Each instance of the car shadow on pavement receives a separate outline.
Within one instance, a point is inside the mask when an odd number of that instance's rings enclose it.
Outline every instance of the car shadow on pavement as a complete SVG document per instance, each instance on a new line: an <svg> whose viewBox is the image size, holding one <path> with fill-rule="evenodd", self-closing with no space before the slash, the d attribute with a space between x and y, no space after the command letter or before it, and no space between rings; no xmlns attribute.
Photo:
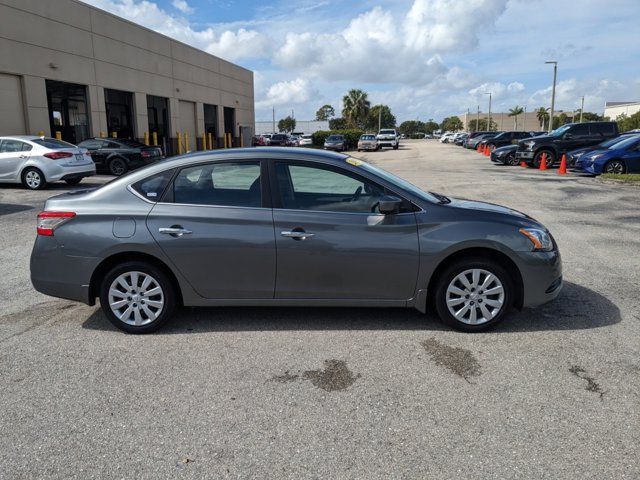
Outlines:
<svg viewBox="0 0 640 480"><path fill-rule="evenodd" d="M413 309L393 308L333 308L263 307L202 307L181 309L157 334L174 334L237 331L346 330L419 330L431 331L450 330L432 313L425 315ZM489 332L497 334L515 332L592 329L615 324L622 320L618 307L605 297L585 287L567 281L557 300L538 308L512 312L507 319ZM95 330L116 330L98 308L83 324L83 328Z"/></svg>
<svg viewBox="0 0 640 480"><path fill-rule="evenodd" d="M29 205L21 204L6 204L0 203L0 216L26 211L34 209L34 207Z"/></svg>

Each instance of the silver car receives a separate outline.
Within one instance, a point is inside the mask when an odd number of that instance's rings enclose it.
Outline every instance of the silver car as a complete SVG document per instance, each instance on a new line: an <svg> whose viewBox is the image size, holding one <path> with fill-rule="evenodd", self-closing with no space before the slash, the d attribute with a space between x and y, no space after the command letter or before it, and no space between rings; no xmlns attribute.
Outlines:
<svg viewBox="0 0 640 480"><path fill-rule="evenodd" d="M45 188L48 183L62 180L71 185L77 184L85 177L95 175L96 167L87 149L77 147L69 143L53 138L33 136L10 136L0 138L0 182L15 183L22 183L24 187L35 190Z"/></svg>
<svg viewBox="0 0 640 480"><path fill-rule="evenodd" d="M130 333L153 332L171 317L178 306L275 306L413 307L423 312L432 304L445 322L462 331L478 331L499 323L513 307L535 306L556 298L562 286L562 267L557 245L545 227L523 213L496 205L452 198L420 190L404 180L350 156L311 149L257 148L194 153L157 163L123 176L96 190L66 194L49 199L38 216L37 237L31 257L31 280L38 292L93 305L97 297L107 317L114 325Z"/></svg>

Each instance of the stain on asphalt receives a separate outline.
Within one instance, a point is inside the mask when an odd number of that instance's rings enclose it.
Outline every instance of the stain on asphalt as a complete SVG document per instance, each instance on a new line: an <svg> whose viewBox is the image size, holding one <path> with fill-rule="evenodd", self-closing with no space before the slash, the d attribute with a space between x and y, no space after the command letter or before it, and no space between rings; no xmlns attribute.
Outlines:
<svg viewBox="0 0 640 480"><path fill-rule="evenodd" d="M590 392L598 394L602 400L605 393L602 389L600 385L596 382L594 377L589 376L584 368L577 365L574 365L569 368L569 371L577 377L588 382L584 389Z"/></svg>
<svg viewBox="0 0 640 480"><path fill-rule="evenodd" d="M469 378L480 375L480 365L472 352L466 349L457 347L451 347L440 342L433 337L420 343L431 357L432 360L438 365L446 368L455 374L463 378L470 383Z"/></svg>
<svg viewBox="0 0 640 480"><path fill-rule="evenodd" d="M344 361L332 359L330 360L325 360L325 368L321 370L310 370L300 374L293 374L288 371L281 375L274 376L269 380L281 383L287 383L299 380L308 380L316 387L326 391L342 391L354 384L357 379L362 376L359 374L354 374L349 370Z"/></svg>

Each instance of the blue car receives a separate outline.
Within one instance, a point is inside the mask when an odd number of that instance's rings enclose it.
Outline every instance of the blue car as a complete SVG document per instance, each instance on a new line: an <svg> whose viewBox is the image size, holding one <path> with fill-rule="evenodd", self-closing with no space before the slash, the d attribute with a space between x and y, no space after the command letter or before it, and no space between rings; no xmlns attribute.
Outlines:
<svg viewBox="0 0 640 480"><path fill-rule="evenodd" d="M579 160L585 154L598 150L606 149L636 134L632 133L624 133L619 136L606 140L598 144L573 150L567 153L567 166L578 170L582 170Z"/></svg>
<svg viewBox="0 0 640 480"><path fill-rule="evenodd" d="M581 156L576 162L585 172L598 175L604 173L612 173L616 174L631 173L640 173L640 135L634 135L605 149L594 150Z"/></svg>

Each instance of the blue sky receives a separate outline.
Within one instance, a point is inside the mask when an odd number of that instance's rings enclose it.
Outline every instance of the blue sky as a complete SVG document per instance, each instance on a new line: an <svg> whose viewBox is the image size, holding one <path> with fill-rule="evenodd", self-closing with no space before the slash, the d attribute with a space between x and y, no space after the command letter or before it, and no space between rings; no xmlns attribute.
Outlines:
<svg viewBox="0 0 640 480"><path fill-rule="evenodd" d="M387 103L399 120L436 118L487 108L487 91L493 92L493 111L505 111L518 104L530 110L550 104L552 69L544 60L559 61L557 109L572 110L579 108L581 96L585 95L585 109L602 113L605 101L640 101L640 0L398 0L351 2L327 0L287 2L267 2L224 0L84 0L87 2L255 71L256 120L270 119L273 106L279 119L294 110L297 119L312 119L316 110L327 102L339 111L343 94L352 87L367 90L372 104Z"/></svg>

